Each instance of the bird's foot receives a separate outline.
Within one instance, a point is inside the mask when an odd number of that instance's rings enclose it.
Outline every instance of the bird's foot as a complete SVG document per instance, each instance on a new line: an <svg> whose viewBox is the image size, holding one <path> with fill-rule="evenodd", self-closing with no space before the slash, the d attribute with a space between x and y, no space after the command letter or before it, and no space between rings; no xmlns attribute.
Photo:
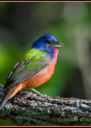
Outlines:
<svg viewBox="0 0 91 128"><path fill-rule="evenodd" d="M37 94L41 96L43 96L43 94L42 94L33 88L30 88L30 90L31 90Z"/></svg>
<svg viewBox="0 0 91 128"><path fill-rule="evenodd" d="M18 92L17 95L25 94L26 92L26 90L24 88L23 90Z"/></svg>

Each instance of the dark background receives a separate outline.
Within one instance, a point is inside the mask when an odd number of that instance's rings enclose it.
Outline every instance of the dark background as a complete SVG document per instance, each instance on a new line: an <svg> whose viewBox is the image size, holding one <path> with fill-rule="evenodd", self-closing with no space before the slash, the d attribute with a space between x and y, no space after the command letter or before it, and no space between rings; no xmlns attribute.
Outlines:
<svg viewBox="0 0 91 128"><path fill-rule="evenodd" d="M31 48L31 44L41 36L45 33L49 33L55 36L60 42L64 43L64 47L60 49L59 50L58 60L56 66L55 71L51 79L47 82L39 87L35 88L43 94L46 94L50 96L71 97L86 99L86 98L90 99L91 97L91 3L84 2L80 3L72 2L55 2L57 3L50 2L46 3L48 2L25 3L1 2L0 5L0 83L5 84L7 75L8 75L10 71L24 53ZM0 125L10 125L10 123L0 120Z"/></svg>

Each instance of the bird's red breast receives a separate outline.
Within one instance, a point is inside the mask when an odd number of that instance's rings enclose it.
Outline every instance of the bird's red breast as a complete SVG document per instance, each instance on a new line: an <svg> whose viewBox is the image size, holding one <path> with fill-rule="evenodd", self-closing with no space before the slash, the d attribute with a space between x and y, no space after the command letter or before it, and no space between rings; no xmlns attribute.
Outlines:
<svg viewBox="0 0 91 128"><path fill-rule="evenodd" d="M18 91L19 93L19 90L26 88L34 88L39 86L49 80L53 74L54 70L57 60L58 51L56 48L54 54L55 56L52 62L51 58L49 61L49 64L43 69L39 72L30 78L19 84L18 84L13 93L9 98L10 98L16 94Z"/></svg>
<svg viewBox="0 0 91 128"><path fill-rule="evenodd" d="M54 71L55 65L57 61L57 57L58 51L59 50L55 49L55 54L54 52L55 56L53 60L52 62L50 58L49 64L46 66L46 67L36 74L30 78L23 82L22 83L22 88L31 88L29 87L33 88L37 87L42 84L46 82L46 81L50 79Z"/></svg>

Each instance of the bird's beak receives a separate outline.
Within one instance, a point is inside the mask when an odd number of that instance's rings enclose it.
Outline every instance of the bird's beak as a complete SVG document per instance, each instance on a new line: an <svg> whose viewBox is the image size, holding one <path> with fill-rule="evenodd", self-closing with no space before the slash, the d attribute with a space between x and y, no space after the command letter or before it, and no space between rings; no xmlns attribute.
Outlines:
<svg viewBox="0 0 91 128"><path fill-rule="evenodd" d="M64 44L60 42L56 42L54 46L55 48L59 48L63 47Z"/></svg>

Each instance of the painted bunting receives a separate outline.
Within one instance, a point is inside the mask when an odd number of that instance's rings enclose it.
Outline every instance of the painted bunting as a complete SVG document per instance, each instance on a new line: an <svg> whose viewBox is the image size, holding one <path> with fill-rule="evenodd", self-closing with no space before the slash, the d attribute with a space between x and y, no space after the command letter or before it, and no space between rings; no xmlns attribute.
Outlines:
<svg viewBox="0 0 91 128"><path fill-rule="evenodd" d="M20 60L14 67L9 74L7 78L7 79L6 83L4 87L5 91L5 93L0 105L0 110L1 110L5 103L17 93L22 89L29 89L29 88L36 93L39 93L37 94L41 95L39 92L34 89L36 87L44 83L51 78L52 74L53 74L56 62L57 62L58 48L62 47L63 45L62 43L58 42L56 38L52 35L48 33L46 33L37 40L32 44L32 48L22 56Z"/></svg>

